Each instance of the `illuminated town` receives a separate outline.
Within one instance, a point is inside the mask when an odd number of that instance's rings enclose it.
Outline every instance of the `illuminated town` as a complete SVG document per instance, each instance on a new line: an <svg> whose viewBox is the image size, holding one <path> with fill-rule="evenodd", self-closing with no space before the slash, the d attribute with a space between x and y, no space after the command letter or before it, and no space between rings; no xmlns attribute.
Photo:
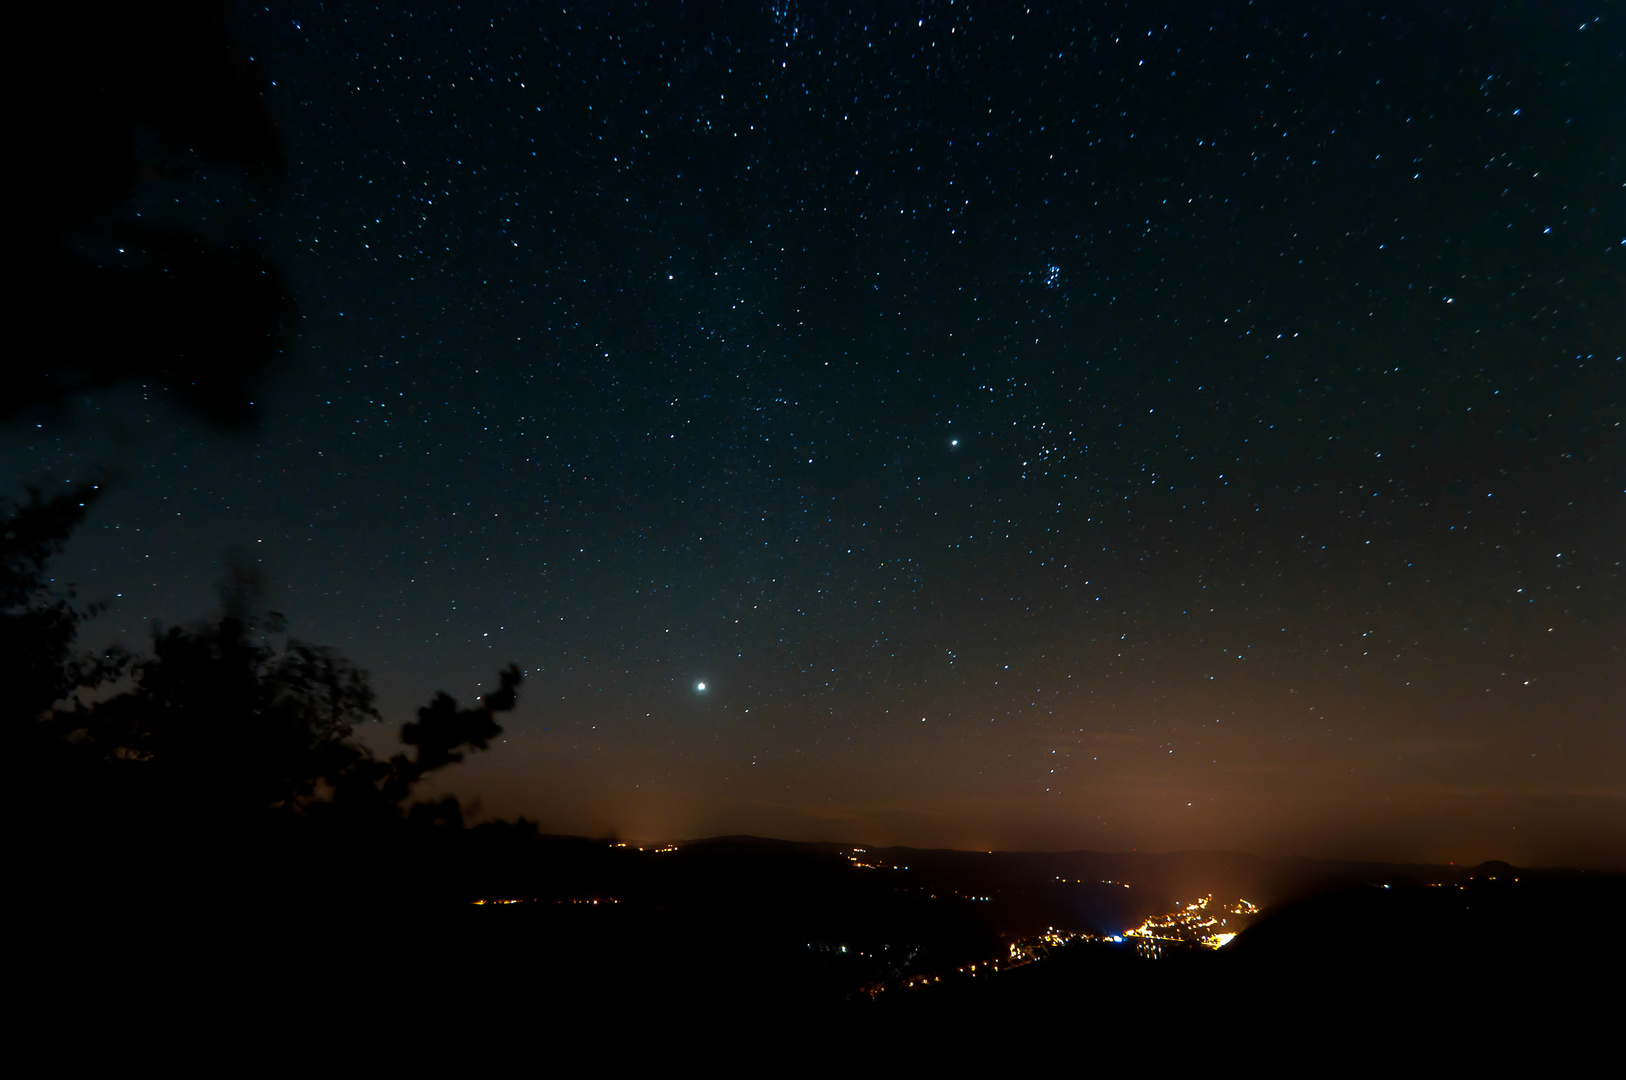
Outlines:
<svg viewBox="0 0 1626 1080"><path fill-rule="evenodd" d="M1018 969L1046 958L1055 950L1076 942L1093 941L1121 941L1122 937L1105 937L1089 933L1065 931L1050 927L1043 932L1012 940L1007 944L1007 954L957 967L952 972L915 974L896 980L883 980L865 987L865 992L874 997L891 988L908 989L920 988L944 982L946 978L964 977L977 978Z"/></svg>
<svg viewBox="0 0 1626 1080"><path fill-rule="evenodd" d="M1214 897L1210 894L1173 912L1149 918L1136 927L1126 931L1123 936L1133 940L1140 954L1154 958L1161 956L1167 947L1200 947L1218 949L1229 943L1246 924L1247 918L1258 914L1259 908L1247 900L1239 899L1223 910L1209 911Z"/></svg>
<svg viewBox="0 0 1626 1080"><path fill-rule="evenodd" d="M1078 942L1132 943L1138 955L1148 959L1162 958L1169 949L1220 949L1234 939L1260 912L1258 905L1242 898L1216 908L1211 894L1168 913L1150 917L1118 936L1059 930L1052 926L1040 933L1009 940L1006 954L956 968L953 972L911 975L895 981L884 980L864 988L873 997L892 987L903 989L920 988L944 982L946 978L961 977L977 978L1013 970L1048 958L1056 950Z"/></svg>
<svg viewBox="0 0 1626 1080"><path fill-rule="evenodd" d="M594 897L545 899L536 897L522 897L520 898L478 898L468 902L474 906L500 906L528 904L582 905L616 904L620 903L619 899Z"/></svg>
<svg viewBox="0 0 1626 1080"><path fill-rule="evenodd" d="M978 981L1045 962L1045 972L1122 971L1122 967L1095 968L1223 951L1281 900L1269 890L1240 898L1237 887L1179 889L1192 900L1150 899L1165 888L1155 879L1110 872L1057 874L1052 867L1026 878L1019 873L991 874L973 862L960 870L942 854L835 844L807 853L807 868L839 866L834 904L797 899L796 886L777 885L762 894L735 884L717 894L696 885L713 871L675 857L689 844L609 842L604 846L624 853L626 882L636 896L592 889L581 879L551 895L516 891L471 900L480 908L527 906L621 909L620 922L581 924L578 933L622 934L651 910L706 912L707 955L755 956L785 934L791 919L811 917L822 926L795 941L802 978L872 1000L894 992ZM1366 883L1375 891L1432 888L1458 890L1509 889L1521 880L1517 869L1492 863L1448 880ZM949 934L927 931L917 938L901 923L864 925L864 912L909 911L928 928L936 920L955 929ZM783 898L786 911L748 921L737 936L730 933L733 905L766 902L777 911ZM809 881L814 896L832 887L825 868ZM722 850L743 861L755 857L754 845ZM1079 895L1099 907L1080 908ZM795 915L797 902L814 906Z"/></svg>

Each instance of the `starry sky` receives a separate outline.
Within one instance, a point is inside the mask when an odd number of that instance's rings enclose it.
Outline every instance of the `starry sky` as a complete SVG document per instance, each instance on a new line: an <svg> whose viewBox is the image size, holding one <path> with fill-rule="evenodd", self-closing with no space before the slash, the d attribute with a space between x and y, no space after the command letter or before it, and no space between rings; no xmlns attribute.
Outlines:
<svg viewBox="0 0 1626 1080"><path fill-rule="evenodd" d="M335 645L368 671L394 724L439 688L472 697L511 659L529 674L502 743L439 781L490 816L527 815L548 831L658 839L744 832L790 838L995 848L1226 849L1374 858L1626 863L1626 8L1619 3L956 3L296 4L235 8L232 27L285 141L287 176L269 195L226 166L144 179L128 213L260 248L288 275L300 316L248 434L220 434L153 386L124 385L81 401L69 415L0 430L6 483L115 477L58 570L109 606L85 642L143 644L151 626L206 615L227 558L253 560L296 637Z"/></svg>

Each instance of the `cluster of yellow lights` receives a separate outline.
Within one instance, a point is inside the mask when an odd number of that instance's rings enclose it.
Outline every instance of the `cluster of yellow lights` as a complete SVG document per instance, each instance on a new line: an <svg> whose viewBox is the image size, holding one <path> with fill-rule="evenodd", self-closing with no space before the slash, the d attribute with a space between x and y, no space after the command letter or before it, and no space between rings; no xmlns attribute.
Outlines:
<svg viewBox="0 0 1626 1080"><path fill-rule="evenodd" d="M858 868L906 870L910 867L894 864L888 864L869 854L867 849L861 848L853 848L846 856L851 865Z"/></svg>
<svg viewBox="0 0 1626 1080"><path fill-rule="evenodd" d="M1014 940L1008 945L1010 962L1005 965L1007 969L1042 959L1053 949L1061 947L1075 941L1096 940L1096 935L1077 932L1063 931L1050 927L1041 933Z"/></svg>
<svg viewBox="0 0 1626 1080"><path fill-rule="evenodd" d="M906 980L902 985L906 988L913 988L942 982L941 976L926 975L912 977ZM882 987L877 987L876 990L883 989Z"/></svg>
<svg viewBox="0 0 1626 1080"><path fill-rule="evenodd" d="M1051 926L1042 932L1008 942L1008 955L956 967L954 974L965 975L973 978L990 976L1000 972L1013 970L1044 959L1052 950L1077 941L1104 940L1093 934L1059 930ZM901 989L916 988L941 983L945 977L940 974L921 974L909 977L894 985ZM867 986L864 991L873 998L888 989L890 984L883 981Z"/></svg>
<svg viewBox="0 0 1626 1080"><path fill-rule="evenodd" d="M474 906L497 906L534 903L545 903L581 905L616 904L620 901L615 898L592 898L558 899L547 901L540 898L533 897L529 898L510 898L476 899L470 902Z"/></svg>
<svg viewBox="0 0 1626 1080"><path fill-rule="evenodd" d="M1258 912L1258 906L1246 900L1239 900L1218 914L1210 913L1208 909L1214 898L1210 894L1171 913L1151 917L1135 928L1125 931L1124 936L1152 947L1154 952L1160 952L1162 944L1194 945L1215 949L1221 948L1236 937L1236 932L1223 929L1230 921L1224 915L1252 915Z"/></svg>
<svg viewBox="0 0 1626 1080"><path fill-rule="evenodd" d="M1118 937L1060 930L1052 926L1042 932L1007 942L1007 955L962 966L955 973L975 978L1015 969L1044 959L1055 949L1080 941L1117 941L1134 938L1138 950L1148 956L1161 956L1165 945L1198 946L1217 950L1234 939L1238 932L1222 928L1229 924L1229 916L1249 916L1259 913L1259 906L1242 898L1216 912L1209 911L1214 897L1210 894L1171 913L1150 918ZM943 975L919 974L893 984L900 988L917 988L943 982ZM882 982L867 987L866 991L873 997L886 990L889 984Z"/></svg>

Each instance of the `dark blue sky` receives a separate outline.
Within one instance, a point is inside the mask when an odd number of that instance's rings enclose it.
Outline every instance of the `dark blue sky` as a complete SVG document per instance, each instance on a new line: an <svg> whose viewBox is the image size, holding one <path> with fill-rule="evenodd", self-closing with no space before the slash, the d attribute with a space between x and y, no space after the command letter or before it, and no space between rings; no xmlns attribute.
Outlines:
<svg viewBox="0 0 1626 1080"><path fill-rule="evenodd" d="M257 559L296 636L338 646L366 669L396 720L438 688L470 696L510 658L530 672L506 742L450 782L494 813L529 815L549 829L667 837L731 831L885 843L1120 848L1219 846L1405 858L1597 861L1626 848L1626 599L1621 564L1626 526L1626 22L1601 0L1579 4L835 5L292 5L238 10L233 32L256 68L289 157L284 186L268 198L228 170L145 182L134 213L262 248L285 271L301 306L296 338L258 397L254 432L221 437L150 389L127 386L82 403L70 419L6 429L0 448L13 484L111 471L116 480L61 569L113 608L91 634L141 643L148 622L202 616L229 552Z"/></svg>

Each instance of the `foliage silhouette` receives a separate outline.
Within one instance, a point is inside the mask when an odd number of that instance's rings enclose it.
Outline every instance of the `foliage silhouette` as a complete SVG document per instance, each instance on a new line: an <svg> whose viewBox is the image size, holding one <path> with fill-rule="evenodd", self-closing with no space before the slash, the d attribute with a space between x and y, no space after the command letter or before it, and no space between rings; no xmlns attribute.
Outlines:
<svg viewBox="0 0 1626 1080"><path fill-rule="evenodd" d="M48 569L95 495L31 493L28 503L0 505L0 633L7 686L5 722L25 813L11 815L40 865L74 851L122 881L142 879L148 892L172 893L210 875L229 879L226 863L265 860L268 841L279 848L269 865L324 863L323 874L371 843L394 844L401 863L423 854L401 848L402 837L463 827L462 808L455 796L414 803L413 794L430 774L487 747L502 731L496 715L513 710L523 675L515 664L500 671L497 686L468 708L441 692L402 729L403 750L383 760L352 737L358 724L379 719L367 674L334 650L284 636L281 615L257 616L258 579L246 567L232 567L217 618L186 627L154 628L152 654L88 656L75 648L79 626L96 609L79 607L71 589L54 588ZM215 853L205 865L190 851L200 846Z"/></svg>
<svg viewBox="0 0 1626 1080"><path fill-rule="evenodd" d="M12 146L28 165L14 174L26 212L15 216L10 248L13 265L24 268L17 307L42 333L10 369L0 401L0 419L58 408L75 395L130 379L163 382L195 411L228 428L252 421L251 382L275 357L293 308L281 277L246 236L209 238L197 229L154 222L136 211L138 194L181 195L203 165L241 173L247 190L269 192L282 167L282 149L248 68L235 54L225 33L225 5L217 0L163 0L135 4L103 1L75 5L24 5L9 39L27 52L12 58L29 106L18 111Z"/></svg>
<svg viewBox="0 0 1626 1080"><path fill-rule="evenodd" d="M467 709L442 693L405 727L402 751L382 760L353 737L356 725L379 718L366 673L332 650L285 636L281 616L259 617L253 575L234 567L217 617L194 625L154 629L150 656L85 652L76 645L82 626L98 609L52 579L48 567L101 490L82 488L0 504L0 715L14 778L9 824L38 867L71 861L81 869L53 881L82 880L103 859L101 878L128 894L178 868L175 858L160 872L153 851L242 849L274 834L296 847L351 846L363 838L463 824L456 798L414 803L414 793L430 774L488 746L501 730L495 716L513 708L521 673L510 665L492 693ZM12 137L30 166L17 175L26 212L16 221L12 262L26 268L18 309L48 331L0 379L0 420L56 411L81 392L131 380L164 383L196 413L229 428L252 421L251 383L277 353L294 307L286 287L239 219L239 235L205 234L202 221L145 214L148 204L172 207L218 177L249 200L273 193L283 168L283 152L249 64L231 47L222 0L161 0L132 4L96 0L77 6L32 5L20 12L12 41L27 49L12 62L30 101ZM190 881L202 876L210 853L184 872Z"/></svg>
<svg viewBox="0 0 1626 1080"><path fill-rule="evenodd" d="M99 608L79 608L73 586L57 587L46 572L49 559L60 552L71 531L82 522L88 508L102 493L98 487L76 492L68 490L46 498L36 489L30 489L25 504L0 499L0 685L7 689L0 697L0 722L17 732L16 722L39 718L76 689L95 687L117 674L122 664L117 657L94 658L76 651L73 644L81 622Z"/></svg>
<svg viewBox="0 0 1626 1080"><path fill-rule="evenodd" d="M446 870L474 843L457 798L418 799L426 780L499 736L498 714L513 710L523 675L510 664L492 691L468 708L440 693L403 730L402 750L383 758L353 736L358 725L379 719L367 674L334 650L287 636L281 616L259 614L254 575L233 567L218 615L196 624L155 628L147 655L79 648L86 621L101 610L52 578L49 567L102 490L81 487L0 503L0 739L9 768L1 821L38 971L104 972L135 955L149 971L175 965L178 941L199 961L220 947L260 952L260 974L276 973L287 996L304 998L311 965L332 969L356 959L354 944L336 937L334 913L436 902L458 878ZM202 190L252 203L276 191L283 154L250 68L229 44L222 0L93 1L85 5L31 5L16 13L12 65L27 103L12 134L23 208L10 239L26 343L0 376L0 422L47 418L84 393L125 382L163 385L190 411L227 429L253 423L253 385L279 353L296 313L285 279L262 253L251 218L222 211ZM433 931L421 932L400 958L409 963L430 953ZM185 216L192 201L211 202L209 218Z"/></svg>

